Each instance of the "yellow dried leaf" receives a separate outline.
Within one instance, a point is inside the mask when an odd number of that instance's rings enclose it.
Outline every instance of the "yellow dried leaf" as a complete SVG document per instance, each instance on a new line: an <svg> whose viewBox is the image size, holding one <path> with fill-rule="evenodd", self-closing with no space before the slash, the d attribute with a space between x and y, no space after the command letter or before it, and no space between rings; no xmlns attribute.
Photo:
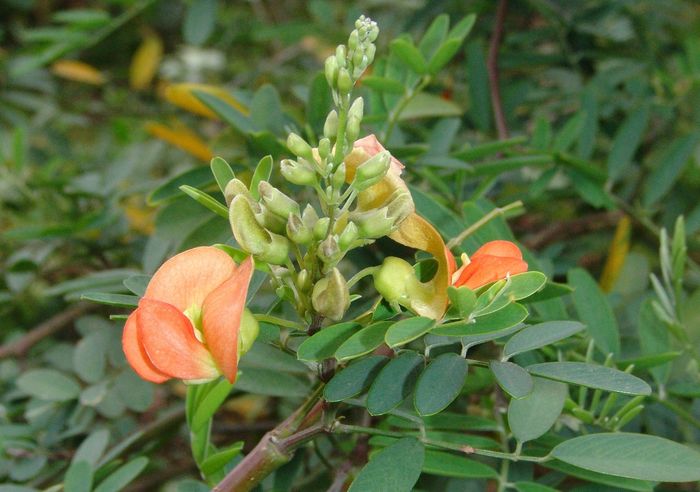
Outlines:
<svg viewBox="0 0 700 492"><path fill-rule="evenodd" d="M210 162L214 155L205 142L195 133L184 125L179 124L177 128L171 128L163 124L154 122L148 122L145 126L148 133L177 147L205 162Z"/></svg>
<svg viewBox="0 0 700 492"><path fill-rule="evenodd" d="M249 115L249 109L222 88L205 84L191 83L179 83L166 86L163 92L163 96L166 100L175 105L193 113L212 119L219 119L215 113L200 101L196 97L193 92L198 91L210 94L226 102L244 115Z"/></svg>
<svg viewBox="0 0 700 492"><path fill-rule="evenodd" d="M143 90L148 88L157 72L159 66L163 55L163 44L159 36L153 32L149 32L145 36L143 41L135 53L131 61L129 76L130 85L133 90Z"/></svg>
<svg viewBox="0 0 700 492"><path fill-rule="evenodd" d="M59 77L74 81L95 85L101 85L105 83L106 79L104 75L96 68L86 63L76 60L63 59L57 61L52 64L51 69L52 73Z"/></svg>
<svg viewBox="0 0 700 492"><path fill-rule="evenodd" d="M607 259L603 269L599 283L602 290L606 292L611 291L621 271L630 248L631 222L630 218L626 215L621 217L616 227L615 233L611 242Z"/></svg>

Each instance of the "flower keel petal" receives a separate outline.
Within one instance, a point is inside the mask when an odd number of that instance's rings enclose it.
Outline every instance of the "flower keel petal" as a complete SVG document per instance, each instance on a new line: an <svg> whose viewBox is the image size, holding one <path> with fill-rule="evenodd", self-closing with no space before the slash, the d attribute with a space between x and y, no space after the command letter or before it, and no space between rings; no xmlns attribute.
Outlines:
<svg viewBox="0 0 700 492"><path fill-rule="evenodd" d="M123 350L127 360L134 371L143 379L156 383L161 383L169 379L170 376L158 370L149 359L139 339L138 330L138 315L135 310L128 318L124 327L122 341Z"/></svg>

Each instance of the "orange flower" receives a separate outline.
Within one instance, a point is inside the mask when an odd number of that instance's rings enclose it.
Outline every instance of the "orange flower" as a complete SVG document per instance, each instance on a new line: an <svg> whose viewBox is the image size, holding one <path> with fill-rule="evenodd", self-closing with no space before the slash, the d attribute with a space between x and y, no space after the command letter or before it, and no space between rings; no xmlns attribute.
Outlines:
<svg viewBox="0 0 700 492"><path fill-rule="evenodd" d="M178 254L164 263L153 276L138 307L128 318L124 328L122 344L127 360L136 373L144 379L158 384L172 378L194 381L210 380L222 374L232 383L236 380L238 360L241 351L247 349L252 341L241 330L242 321L257 326L254 320L243 319L249 316L244 309L248 287L253 271L253 263L250 257L238 265L224 252L214 247L197 247Z"/></svg>
<svg viewBox="0 0 700 492"><path fill-rule="evenodd" d="M462 265L458 270L454 257L446 250L446 255L448 259L451 284L456 287L466 286L471 289L475 289L490 283L504 278L510 275L526 272L528 267L527 263L522 258L522 254L517 245L511 242L502 240L497 240L486 243L482 246L472 255L471 260L466 254L462 255Z"/></svg>

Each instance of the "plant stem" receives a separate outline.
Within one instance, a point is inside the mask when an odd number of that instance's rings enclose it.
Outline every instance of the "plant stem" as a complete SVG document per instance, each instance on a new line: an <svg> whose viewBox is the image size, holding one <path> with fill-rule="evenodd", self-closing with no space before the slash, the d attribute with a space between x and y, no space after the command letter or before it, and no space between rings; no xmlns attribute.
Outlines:
<svg viewBox="0 0 700 492"><path fill-rule="evenodd" d="M361 270L352 277L347 281L347 285L348 289L355 285L358 281L367 276L371 275L381 267L378 266L371 266L365 268Z"/></svg>
<svg viewBox="0 0 700 492"><path fill-rule="evenodd" d="M508 211L520 209L523 207L523 202L519 200L501 207L497 207L489 212L476 222L463 231L457 236L449 241L446 248L451 249L460 244L466 238L475 232L490 221L499 216L505 215Z"/></svg>
<svg viewBox="0 0 700 492"><path fill-rule="evenodd" d="M431 79L429 76L424 76L416 87L407 91L401 100L397 104L392 112L390 113L387 124L387 128L381 140L388 144L391 136L401 114L412 99L428 85Z"/></svg>
<svg viewBox="0 0 700 492"><path fill-rule="evenodd" d="M498 57L499 50L503 35L503 26L507 8L507 0L500 0L497 7L494 30L491 37L487 63L487 67L491 96L492 107L499 138L501 140L508 138L508 130L502 106L499 82Z"/></svg>
<svg viewBox="0 0 700 492"><path fill-rule="evenodd" d="M274 325L292 329L297 330L303 330L306 328L299 323L274 316L265 314L255 314L254 316L256 320Z"/></svg>

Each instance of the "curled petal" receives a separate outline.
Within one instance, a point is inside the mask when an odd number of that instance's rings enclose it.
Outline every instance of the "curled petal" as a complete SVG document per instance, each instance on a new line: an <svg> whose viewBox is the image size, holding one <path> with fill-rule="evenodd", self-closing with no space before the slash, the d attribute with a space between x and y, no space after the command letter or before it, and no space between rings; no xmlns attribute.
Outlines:
<svg viewBox="0 0 700 492"><path fill-rule="evenodd" d="M138 330L138 315L135 310L128 318L124 327L122 339L123 350L127 360L134 371L143 379L156 383L162 383L171 377L162 372L155 367L148 357L139 339Z"/></svg>
<svg viewBox="0 0 700 492"><path fill-rule="evenodd" d="M151 280L145 293L144 297L170 304L182 312L193 306L200 307L207 295L229 278L236 269L236 264L227 253L217 248L208 246L194 248L175 255L164 263L156 272Z"/></svg>
<svg viewBox="0 0 700 492"><path fill-rule="evenodd" d="M455 287L465 286L471 289L475 289L487 284L504 278L509 275L513 275L527 271L527 263L518 258L506 257L502 257L482 254L482 255L472 257L472 261L462 271L454 283Z"/></svg>
<svg viewBox="0 0 700 492"><path fill-rule="evenodd" d="M239 330L249 284L254 270L252 257L248 257L236 270L231 277L209 294L204 301L202 315L202 323L204 338L208 348L219 369L230 382L234 382L237 374Z"/></svg>
<svg viewBox="0 0 700 492"><path fill-rule="evenodd" d="M194 329L189 319L173 305L143 297L135 313L137 317L138 337L148 357L157 370L172 377L185 380L205 380L215 378L219 373L210 353L200 341L194 336Z"/></svg>
<svg viewBox="0 0 700 492"><path fill-rule="evenodd" d="M472 255L472 261L482 255L487 255L499 257L522 259L522 253L516 244L512 242L503 240L496 240L485 243Z"/></svg>
<svg viewBox="0 0 700 492"><path fill-rule="evenodd" d="M411 307L417 314L435 319L441 318L447 307L447 289L450 284L450 266L449 260L452 256L447 249L441 236L431 224L414 212L403 221L396 232L392 233L389 237L394 240L409 247L422 250L432 254L438 264L438 268L434 277L427 282L421 283L423 287L419 292L414 292Z"/></svg>

